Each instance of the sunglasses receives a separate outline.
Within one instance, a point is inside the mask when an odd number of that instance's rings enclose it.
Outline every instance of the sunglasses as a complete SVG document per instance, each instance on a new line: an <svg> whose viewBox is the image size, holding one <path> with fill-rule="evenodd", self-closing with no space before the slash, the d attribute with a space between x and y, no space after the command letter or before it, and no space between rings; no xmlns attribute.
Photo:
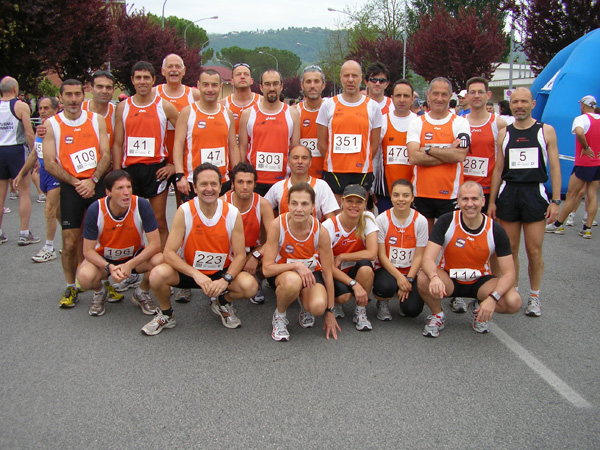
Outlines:
<svg viewBox="0 0 600 450"><path fill-rule="evenodd" d="M241 66L250 69L250 66L246 63L237 63L233 65L232 69L234 69Z"/></svg>
<svg viewBox="0 0 600 450"><path fill-rule="evenodd" d="M368 81L375 84L380 83L380 84L384 84L388 82L389 81L385 78L380 78L370 77L372 78L368 78Z"/></svg>

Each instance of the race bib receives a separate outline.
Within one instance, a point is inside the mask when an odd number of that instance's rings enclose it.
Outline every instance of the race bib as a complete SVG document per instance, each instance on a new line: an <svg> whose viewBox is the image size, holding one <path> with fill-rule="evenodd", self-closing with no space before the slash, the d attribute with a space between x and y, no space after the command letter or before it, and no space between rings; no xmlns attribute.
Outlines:
<svg viewBox="0 0 600 450"><path fill-rule="evenodd" d="M333 153L351 154L360 152L362 147L362 135L358 134L335 134L333 140Z"/></svg>
<svg viewBox="0 0 600 450"><path fill-rule="evenodd" d="M155 153L155 138L127 137L127 156L134 157L154 157Z"/></svg>
<svg viewBox="0 0 600 450"><path fill-rule="evenodd" d="M209 163L213 164L218 167L225 167L225 150L223 146L218 148L206 148L208 149L202 148L201 151L201 163Z"/></svg>
<svg viewBox="0 0 600 450"><path fill-rule="evenodd" d="M480 271L475 269L450 269L449 276L454 279L458 281L469 282L475 281L481 277L482 275Z"/></svg>
<svg viewBox="0 0 600 450"><path fill-rule="evenodd" d="M283 172L283 163L284 157L283 153L274 153L262 152L258 151L257 154L257 170L272 172Z"/></svg>
<svg viewBox="0 0 600 450"><path fill-rule="evenodd" d="M466 175L486 177L488 173L488 167L489 159L487 158L475 157L467 156L463 162L464 174Z"/></svg>
<svg viewBox="0 0 600 450"><path fill-rule="evenodd" d="M80 173L90 169L94 169L97 165L96 154L96 149L93 147L86 149L70 154L70 157L75 170L78 173Z"/></svg>
<svg viewBox="0 0 600 450"><path fill-rule="evenodd" d="M41 140L40 142L36 141L34 145L34 146L38 159L43 160L43 148Z"/></svg>
<svg viewBox="0 0 600 450"><path fill-rule="evenodd" d="M317 143L318 139L314 138L306 138L304 139L300 139L300 145L304 146L310 151L312 156L315 157L320 157L322 156L319 150L318 151Z"/></svg>
<svg viewBox="0 0 600 450"><path fill-rule="evenodd" d="M386 155L386 161L387 165L409 165L408 151L406 146L387 146Z"/></svg>
<svg viewBox="0 0 600 450"><path fill-rule="evenodd" d="M287 263L291 263L300 262L304 264L308 269L314 272L316 270L317 266L317 261L315 256L311 257L313 258L305 259L287 259Z"/></svg>
<svg viewBox="0 0 600 450"><path fill-rule="evenodd" d="M134 251L134 246L126 248L116 248L104 247L104 258L110 260L115 260L117 261L122 259L129 258L133 257Z"/></svg>
<svg viewBox="0 0 600 450"><path fill-rule="evenodd" d="M404 268L411 267L414 255L415 249L407 249L399 247L390 247L388 257L391 263L397 268Z"/></svg>
<svg viewBox="0 0 600 450"><path fill-rule="evenodd" d="M192 265L195 269L200 270L223 270L227 255L223 253L214 253L198 251L195 251L194 261Z"/></svg>
<svg viewBox="0 0 600 450"><path fill-rule="evenodd" d="M532 148L513 148L509 149L509 169L534 169L539 167L539 151L537 147Z"/></svg>

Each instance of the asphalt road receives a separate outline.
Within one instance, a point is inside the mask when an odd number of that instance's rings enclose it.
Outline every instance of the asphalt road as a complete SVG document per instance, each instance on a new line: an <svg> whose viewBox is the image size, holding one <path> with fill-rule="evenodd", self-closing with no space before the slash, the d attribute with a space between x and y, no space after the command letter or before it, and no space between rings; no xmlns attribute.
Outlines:
<svg viewBox="0 0 600 450"><path fill-rule="evenodd" d="M417 319L399 318L395 304L393 322L377 322L373 303L368 308L374 331L359 333L351 322L352 305L345 305L346 319L341 321L342 332L337 342L324 340L321 318L314 329L303 330L298 326L296 305L289 311L291 342L275 343L270 336L275 295L267 289L267 304L256 306L245 300L236 304L243 328L228 331L210 310L208 300L196 291L191 304L174 306L178 326L153 337L143 336L139 330L150 319L130 303L131 290L122 303L108 304L104 317L89 317L90 292L81 294L79 304L69 311L57 308L65 284L59 261L36 265L30 259L42 245L16 246L18 224L17 201L6 200L13 212L5 217L3 227L10 241L0 246L1 291L0 313L4 320L0 329L1 354L0 449L70 448L327 449L600 449L600 358L599 270L600 230L596 226L591 241L577 236L577 228L568 228L565 236L545 235L546 268L542 291L543 317L530 318L521 313L511 316L495 316L491 334L479 335L472 330L469 316L453 314L445 302L448 321L438 340L421 336L427 310ZM43 236L43 205L34 203L31 229L38 235ZM528 290L524 251L521 257L522 291ZM172 216L174 199L169 197L169 209Z"/></svg>

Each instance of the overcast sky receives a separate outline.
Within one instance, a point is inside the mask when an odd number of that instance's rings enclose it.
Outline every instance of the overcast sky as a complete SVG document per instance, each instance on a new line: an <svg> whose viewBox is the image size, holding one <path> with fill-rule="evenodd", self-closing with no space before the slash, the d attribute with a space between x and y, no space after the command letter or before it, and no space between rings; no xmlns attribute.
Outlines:
<svg viewBox="0 0 600 450"><path fill-rule="evenodd" d="M341 13L328 11L328 7L343 10L346 5L354 7L365 2L358 0L306 0L302 1L292 0L269 0L265 2L257 2L245 0L198 1L190 0L167 0L165 6L165 17L172 15L193 21L207 17L218 16L217 20L203 20L197 24L209 33L225 33L233 31L254 31L258 29L264 30L291 27L318 27L334 29L343 24L348 17ZM131 1L127 0L128 5L133 4L135 9L143 9L161 17L164 0L141 0Z"/></svg>

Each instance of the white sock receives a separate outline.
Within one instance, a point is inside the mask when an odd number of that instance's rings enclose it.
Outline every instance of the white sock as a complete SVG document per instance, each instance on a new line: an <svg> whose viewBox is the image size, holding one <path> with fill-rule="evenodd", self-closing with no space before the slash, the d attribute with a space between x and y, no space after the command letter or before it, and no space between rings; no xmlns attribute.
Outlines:
<svg viewBox="0 0 600 450"><path fill-rule="evenodd" d="M29 232L29 229L25 230L20 230L19 233L20 236L28 236Z"/></svg>
<svg viewBox="0 0 600 450"><path fill-rule="evenodd" d="M279 312L277 308L275 311L275 316L278 317L282 318L286 318L286 315L287 311L286 311L282 313Z"/></svg>
<svg viewBox="0 0 600 450"><path fill-rule="evenodd" d="M54 240L48 241L50 240L46 240L45 244L45 248L49 251L51 252L54 251Z"/></svg>

